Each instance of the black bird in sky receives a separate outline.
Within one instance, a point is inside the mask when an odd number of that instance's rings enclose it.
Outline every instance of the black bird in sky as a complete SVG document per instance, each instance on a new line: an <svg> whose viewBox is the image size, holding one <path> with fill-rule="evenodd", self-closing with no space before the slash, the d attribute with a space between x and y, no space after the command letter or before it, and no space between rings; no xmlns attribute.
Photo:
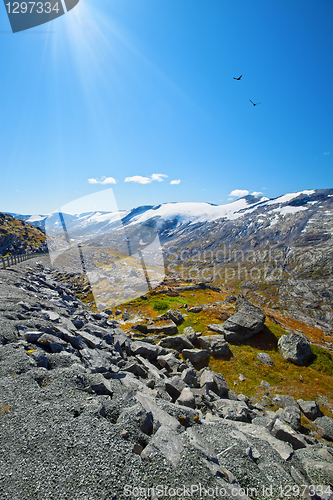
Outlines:
<svg viewBox="0 0 333 500"><path fill-rule="evenodd" d="M238 78L234 77L233 78L233 79L238 80L239 80L243 77L242 76L241 74Z"/></svg>
<svg viewBox="0 0 333 500"><path fill-rule="evenodd" d="M261 102L255 103L251 100L249 100L253 105L254 106L259 105L257 104L261 104Z"/></svg>

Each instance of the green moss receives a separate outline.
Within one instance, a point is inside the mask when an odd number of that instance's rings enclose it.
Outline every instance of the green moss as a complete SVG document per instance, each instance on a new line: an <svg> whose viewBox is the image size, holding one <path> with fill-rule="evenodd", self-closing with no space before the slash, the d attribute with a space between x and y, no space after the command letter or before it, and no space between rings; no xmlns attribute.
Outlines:
<svg viewBox="0 0 333 500"><path fill-rule="evenodd" d="M323 373L333 377L333 360L330 352L319 346L313 346L312 344L311 348L314 355L314 360L311 364L311 368L312 368L320 373Z"/></svg>
<svg viewBox="0 0 333 500"><path fill-rule="evenodd" d="M166 300L161 300L163 299L155 301L151 304L153 308L154 309L159 312L161 312L165 311L169 309L169 302Z"/></svg>

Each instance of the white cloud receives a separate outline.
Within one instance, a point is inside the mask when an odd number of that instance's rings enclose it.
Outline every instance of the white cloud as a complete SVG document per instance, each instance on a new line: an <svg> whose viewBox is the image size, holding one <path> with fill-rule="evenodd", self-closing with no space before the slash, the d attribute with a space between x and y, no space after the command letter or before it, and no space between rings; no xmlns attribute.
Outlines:
<svg viewBox="0 0 333 500"><path fill-rule="evenodd" d="M151 178L153 180L151 181L155 181L162 182L163 180L163 178L167 178L168 176L165 174L152 174Z"/></svg>
<svg viewBox="0 0 333 500"><path fill-rule="evenodd" d="M125 178L125 181L123 182L132 182L140 184L148 184L152 182L152 179L148 177L145 177L137 175L135 176Z"/></svg>
<svg viewBox="0 0 333 500"><path fill-rule="evenodd" d="M180 184L181 180L179 179L175 180L173 180L169 183L172 185L176 185Z"/></svg>
<svg viewBox="0 0 333 500"><path fill-rule="evenodd" d="M112 177L107 177L103 176L100 180L98 180L94 178L88 179L88 183L93 184L100 184L104 185L109 184L116 184L116 180Z"/></svg>
<svg viewBox="0 0 333 500"><path fill-rule="evenodd" d="M138 175L130 177L125 178L125 182L132 182L140 184L148 184L154 181L163 182L164 178L169 177L165 174L158 174L156 173L151 175L151 177L146 177Z"/></svg>
<svg viewBox="0 0 333 500"><path fill-rule="evenodd" d="M230 197L241 197L246 196L250 193L249 192L248 190L236 189L229 194Z"/></svg>
<svg viewBox="0 0 333 500"><path fill-rule="evenodd" d="M251 195L255 196L264 195L262 194L264 193L255 191L251 193Z"/></svg>

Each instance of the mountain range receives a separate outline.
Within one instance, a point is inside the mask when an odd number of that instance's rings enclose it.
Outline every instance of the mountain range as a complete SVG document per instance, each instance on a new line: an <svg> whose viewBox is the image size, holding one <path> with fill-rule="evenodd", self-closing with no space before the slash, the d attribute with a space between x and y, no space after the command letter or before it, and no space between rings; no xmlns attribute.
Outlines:
<svg viewBox="0 0 333 500"><path fill-rule="evenodd" d="M96 211L77 214L62 214L62 221L57 212L47 216L34 216L11 214L16 218L38 227L44 227L49 236L64 235L64 226L68 239L88 244L106 245L117 241L124 252L124 239L131 240L133 236L147 227L158 235L163 253L165 265L169 273L173 273L199 281L213 281L220 285L249 294L250 298L258 303L277 309L287 310L290 314L327 330L331 329L333 314L332 304L333 290L333 248L332 244L333 224L333 189L314 189L285 194L275 199L249 195L225 205L216 205L208 203L168 203L155 206L141 206L129 211L109 212Z"/></svg>

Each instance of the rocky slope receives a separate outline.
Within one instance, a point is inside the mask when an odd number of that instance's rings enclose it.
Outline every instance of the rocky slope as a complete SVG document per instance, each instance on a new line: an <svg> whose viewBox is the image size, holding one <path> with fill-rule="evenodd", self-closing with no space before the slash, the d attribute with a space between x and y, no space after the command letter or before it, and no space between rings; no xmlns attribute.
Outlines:
<svg viewBox="0 0 333 500"><path fill-rule="evenodd" d="M217 350L227 350L226 334L230 334L230 342L235 341L235 334L255 336L263 326L263 313L241 298L237 306L238 312L222 323L218 339L212 343L214 334L205 339L190 328L177 335L177 326L182 320L180 311L171 311L159 328L152 323L149 332L124 331L108 311L95 313L85 307L69 288L70 281L59 281L60 277L43 257L0 272L1 317L0 378L0 475L2 498L26 500L35 499L87 499L91 500L161 498L188 496L198 499L204 496L229 499L332 498L333 466L333 420L322 414L317 404L280 395L275 399L280 409L273 411L241 394L236 394L227 384L223 375L196 364ZM305 429L301 423L301 413L313 422L312 430ZM270 362L263 355L260 363Z"/></svg>
<svg viewBox="0 0 333 500"><path fill-rule="evenodd" d="M46 238L45 234L41 229L34 227L28 223L18 220L11 215L0 213L0 255L4 256L7 254L15 255L25 253L37 251L45 251L46 247Z"/></svg>

